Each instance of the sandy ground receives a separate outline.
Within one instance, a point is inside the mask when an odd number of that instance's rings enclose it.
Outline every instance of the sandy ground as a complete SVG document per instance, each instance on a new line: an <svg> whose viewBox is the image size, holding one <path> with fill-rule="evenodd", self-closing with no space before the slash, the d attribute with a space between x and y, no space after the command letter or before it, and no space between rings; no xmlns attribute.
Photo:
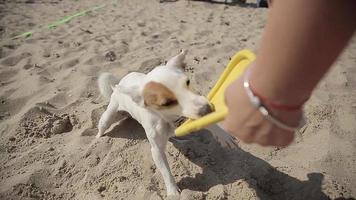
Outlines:
<svg viewBox="0 0 356 200"><path fill-rule="evenodd" d="M107 136L98 140L94 138L98 118L105 108L106 102L99 98L96 82L99 72L109 71L121 76L131 71L146 72L177 53L179 49L189 49L187 60L193 87L202 94L207 94L233 54L245 47L255 51L267 16L267 9L257 8L250 4L244 6L207 3L182 0L162 3L158 1L121 0L114 4L110 1L98 0L0 0L0 172L0 199L167 199L165 188L160 174L153 164L148 143L143 130L138 123L130 119L113 128ZM279 199L350 199L356 195L356 38L354 38L333 69L320 84L306 107L308 123L298 134L294 144L285 149L269 148L242 144L239 149L232 151L221 148L206 130L188 137L189 142L182 144L170 143L167 150L168 158L174 176L182 192L180 199ZM42 26L64 17L106 2L106 7L75 19L53 30L47 30ZM12 37L28 30L36 30L35 34L27 39L7 40Z"/></svg>

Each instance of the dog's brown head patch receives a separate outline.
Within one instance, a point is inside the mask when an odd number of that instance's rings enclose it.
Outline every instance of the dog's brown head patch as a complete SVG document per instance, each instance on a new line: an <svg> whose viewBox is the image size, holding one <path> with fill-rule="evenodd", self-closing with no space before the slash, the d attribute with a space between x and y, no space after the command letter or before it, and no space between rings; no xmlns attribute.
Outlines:
<svg viewBox="0 0 356 200"><path fill-rule="evenodd" d="M146 84L144 88L143 93L144 102L145 106L152 107L158 109L166 108L172 106L176 105L178 104L177 99L173 92L165 86L162 84L157 82L151 81Z"/></svg>

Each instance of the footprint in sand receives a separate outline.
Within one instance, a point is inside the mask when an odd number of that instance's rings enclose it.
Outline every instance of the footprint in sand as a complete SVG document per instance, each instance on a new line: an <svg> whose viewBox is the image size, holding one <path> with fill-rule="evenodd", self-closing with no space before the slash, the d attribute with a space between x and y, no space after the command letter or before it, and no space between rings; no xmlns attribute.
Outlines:
<svg viewBox="0 0 356 200"><path fill-rule="evenodd" d="M44 76L40 76L39 79L39 83L42 85L49 83L51 83L55 81L54 79Z"/></svg>
<svg viewBox="0 0 356 200"><path fill-rule="evenodd" d="M16 114L19 112L26 103L28 98L26 97L19 98L15 99L10 99L6 96L0 96L0 120Z"/></svg>
<svg viewBox="0 0 356 200"><path fill-rule="evenodd" d="M149 59L142 62L140 68L139 66L138 72L145 73L147 73L151 71L156 67L162 64L163 64L163 59L161 58L151 58L153 59Z"/></svg>
<svg viewBox="0 0 356 200"><path fill-rule="evenodd" d="M207 22L209 23L213 21L214 17L214 13L212 12L211 12L208 17L206 21Z"/></svg>
<svg viewBox="0 0 356 200"><path fill-rule="evenodd" d="M198 40L205 37L209 37L209 35L210 35L214 32L210 30L203 30L201 31L196 32L194 39L194 40Z"/></svg>
<svg viewBox="0 0 356 200"><path fill-rule="evenodd" d="M26 52L24 53L19 54L21 55L12 56L4 59L1 63L2 65L9 66L11 67L16 65L23 59L28 57L32 55L31 53Z"/></svg>
<svg viewBox="0 0 356 200"><path fill-rule="evenodd" d="M55 94L52 98L48 99L48 102L52 105L57 108L62 108L66 106L70 103L70 99L68 99L68 94L65 92L59 91L59 92Z"/></svg>
<svg viewBox="0 0 356 200"><path fill-rule="evenodd" d="M55 80L52 76L48 71L49 70L44 69L37 73L39 76L39 80L40 84L44 84L54 82Z"/></svg>
<svg viewBox="0 0 356 200"><path fill-rule="evenodd" d="M4 58L10 55L14 49L15 51L16 47L17 49L19 45L17 44L5 44L1 46L0 49L0 59L3 58Z"/></svg>
<svg viewBox="0 0 356 200"><path fill-rule="evenodd" d="M97 65L83 65L79 70L81 73L87 76L88 76L92 77L97 75L98 73L99 70L100 72L100 67Z"/></svg>
<svg viewBox="0 0 356 200"><path fill-rule="evenodd" d="M0 73L0 78L1 82L5 82L9 80L15 76L18 72L18 70L6 70L1 72Z"/></svg>
<svg viewBox="0 0 356 200"><path fill-rule="evenodd" d="M152 45L157 43L160 42L161 42L167 39L171 36L171 32L169 31L160 31L162 32L157 32L153 33L150 37L145 43Z"/></svg>
<svg viewBox="0 0 356 200"><path fill-rule="evenodd" d="M105 57L100 55L94 55L90 57L89 56L89 60L88 58L84 63L86 65L94 65L101 64L105 62Z"/></svg>
<svg viewBox="0 0 356 200"><path fill-rule="evenodd" d="M71 68L78 64L79 63L79 59L75 58L76 59L72 59L68 61L67 61L60 65L59 69L66 69Z"/></svg>

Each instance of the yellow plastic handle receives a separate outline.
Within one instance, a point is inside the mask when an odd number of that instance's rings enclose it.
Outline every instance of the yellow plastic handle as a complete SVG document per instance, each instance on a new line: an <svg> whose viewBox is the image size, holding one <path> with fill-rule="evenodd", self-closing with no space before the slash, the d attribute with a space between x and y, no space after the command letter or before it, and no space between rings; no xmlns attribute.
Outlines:
<svg viewBox="0 0 356 200"><path fill-rule="evenodd" d="M255 59L255 55L251 51L247 50L242 50L235 54L227 66L215 85L209 93L207 97L210 103L214 105L215 111L205 116L195 120L189 119L177 128L175 130L175 136L183 136L223 120L228 113L228 109L226 105L225 106L224 95L225 89L235 80L239 78L250 63Z"/></svg>

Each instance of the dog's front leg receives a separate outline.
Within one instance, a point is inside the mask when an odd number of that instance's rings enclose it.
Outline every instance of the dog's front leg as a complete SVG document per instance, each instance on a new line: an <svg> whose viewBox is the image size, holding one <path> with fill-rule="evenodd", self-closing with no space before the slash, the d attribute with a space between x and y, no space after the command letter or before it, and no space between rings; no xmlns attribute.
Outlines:
<svg viewBox="0 0 356 200"><path fill-rule="evenodd" d="M162 175L166 187L167 193L168 196L173 195L179 195L179 188L178 188L170 170L168 162L166 156L165 151L168 140L168 136L166 135L158 135L156 131L152 130L148 130L149 132L146 131L149 141L151 145L151 150L153 159L156 166Z"/></svg>

